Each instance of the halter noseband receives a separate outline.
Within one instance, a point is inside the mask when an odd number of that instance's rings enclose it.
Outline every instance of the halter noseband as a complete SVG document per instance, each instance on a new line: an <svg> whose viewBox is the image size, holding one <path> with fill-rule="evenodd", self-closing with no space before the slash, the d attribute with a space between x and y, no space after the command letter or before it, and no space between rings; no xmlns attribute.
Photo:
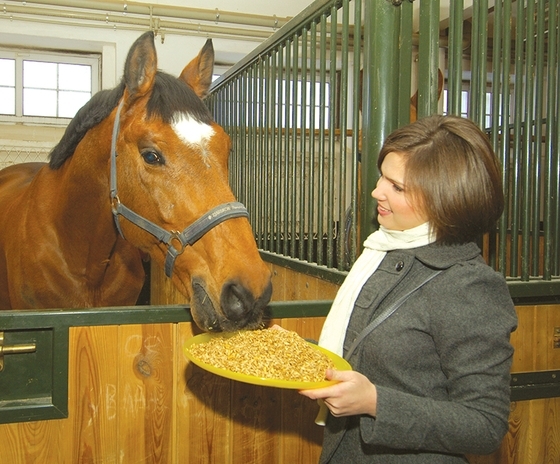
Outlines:
<svg viewBox="0 0 560 464"><path fill-rule="evenodd" d="M188 245L192 246L197 241L208 231L225 220L238 217L249 217L248 212L243 204L236 202L225 203L213 208L186 228L180 233L176 231L168 231L136 213L121 203L118 196L117 187L116 159L117 155L116 145L119 131L121 109L123 104L122 99L116 113L112 134L110 170L110 188L111 202L113 215L118 232L124 237L119 221L119 215L123 216L131 222L156 237L160 242L165 243L168 247L165 263L165 272L167 277L171 277L175 261ZM180 246L175 248L174 243Z"/></svg>

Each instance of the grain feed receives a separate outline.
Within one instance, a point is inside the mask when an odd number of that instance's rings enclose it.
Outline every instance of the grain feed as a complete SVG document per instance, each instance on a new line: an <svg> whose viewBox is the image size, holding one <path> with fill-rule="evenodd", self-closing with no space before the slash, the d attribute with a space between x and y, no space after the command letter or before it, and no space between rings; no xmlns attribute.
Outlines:
<svg viewBox="0 0 560 464"><path fill-rule="evenodd" d="M234 372L263 378L289 381L316 382L325 381L325 369L334 367L333 362L323 353L315 349L296 333L292 331L273 329L262 329L251 331L241 331L228 338L222 337L216 337L205 343L195 344L190 347L191 354L207 364Z"/></svg>

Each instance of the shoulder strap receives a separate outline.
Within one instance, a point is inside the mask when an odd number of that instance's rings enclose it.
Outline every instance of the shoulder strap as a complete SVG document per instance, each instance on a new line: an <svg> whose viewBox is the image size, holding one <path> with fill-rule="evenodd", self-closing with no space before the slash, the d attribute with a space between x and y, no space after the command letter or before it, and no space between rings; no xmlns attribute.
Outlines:
<svg viewBox="0 0 560 464"><path fill-rule="evenodd" d="M385 309L367 326L362 330L349 349L344 358L348 360L362 340L399 308L410 295L442 272L442 269L433 273L423 281L404 295L392 305Z"/></svg>

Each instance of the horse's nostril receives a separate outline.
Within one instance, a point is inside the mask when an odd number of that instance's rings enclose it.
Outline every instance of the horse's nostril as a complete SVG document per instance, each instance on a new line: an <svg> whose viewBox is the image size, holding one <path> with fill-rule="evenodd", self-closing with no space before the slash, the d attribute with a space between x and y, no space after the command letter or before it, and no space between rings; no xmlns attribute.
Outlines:
<svg viewBox="0 0 560 464"><path fill-rule="evenodd" d="M238 284L233 283L225 286L222 292L221 299L221 304L227 318L231 320L237 321L243 318L252 308L254 300L250 292L244 287Z"/></svg>

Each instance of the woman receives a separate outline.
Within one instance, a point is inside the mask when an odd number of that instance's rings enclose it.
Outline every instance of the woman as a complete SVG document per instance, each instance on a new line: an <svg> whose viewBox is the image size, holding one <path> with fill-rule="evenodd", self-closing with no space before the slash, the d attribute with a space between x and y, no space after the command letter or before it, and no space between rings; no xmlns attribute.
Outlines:
<svg viewBox="0 0 560 464"><path fill-rule="evenodd" d="M472 122L464 118L437 115L422 119L391 134L382 147L378 162L381 175L372 195L377 201L379 229L366 240L363 251L338 292L321 334L320 344L346 357L354 371L327 371L327 377L340 382L332 386L299 392L309 398L323 400L330 411L325 430L321 463L466 463L465 454L488 454L498 448L508 428L510 370L513 352L509 339L517 323L516 315L504 278L484 263L475 241L494 227L503 210L504 202L499 163L484 133ZM379 325L361 336L362 329L372 322Z"/></svg>

